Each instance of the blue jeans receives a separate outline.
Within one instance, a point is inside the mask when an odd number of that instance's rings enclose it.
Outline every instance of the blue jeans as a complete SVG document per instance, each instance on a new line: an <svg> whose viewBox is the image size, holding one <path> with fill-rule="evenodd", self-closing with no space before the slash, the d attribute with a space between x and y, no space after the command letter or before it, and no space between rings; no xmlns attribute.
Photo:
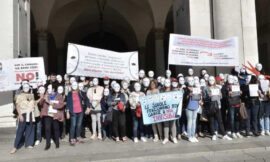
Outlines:
<svg viewBox="0 0 270 162"><path fill-rule="evenodd" d="M240 107L231 107L229 108L230 122L231 132L233 133L237 133L239 132L240 120Z"/></svg>
<svg viewBox="0 0 270 162"><path fill-rule="evenodd" d="M140 137L144 137L145 135L145 131L143 123L143 121L142 117L138 118L136 115L136 112L134 111L132 111L133 128L133 138L138 137L138 130L140 133Z"/></svg>
<svg viewBox="0 0 270 162"><path fill-rule="evenodd" d="M75 137L78 138L79 138L81 134L81 130L83 115L82 111L81 113L75 113L71 115L70 120L70 139L76 139L74 138L75 130L76 128L76 133Z"/></svg>
<svg viewBox="0 0 270 162"><path fill-rule="evenodd" d="M36 122L36 140L37 140L41 141L42 137L42 122L40 117L37 117L35 118Z"/></svg>
<svg viewBox="0 0 270 162"><path fill-rule="evenodd" d="M17 150L19 147L20 143L23 136L25 137L25 147L32 146L34 145L35 131L35 129L34 124L32 120L32 116L30 113L30 122L26 122L26 114L22 114L22 115L24 119L24 121L23 122L19 122L16 133L16 137L15 139L14 146Z"/></svg>
<svg viewBox="0 0 270 162"><path fill-rule="evenodd" d="M252 103L246 106L246 110L248 115L248 118L246 120L246 131L247 133L250 132L250 122L252 122L253 130L254 128L254 133L257 134L258 132L258 118L259 106L259 102L257 102L253 104L254 103Z"/></svg>
<svg viewBox="0 0 270 162"><path fill-rule="evenodd" d="M186 109L187 123L187 129L188 137L195 137L196 126L197 112L199 111L195 110L190 110Z"/></svg>
<svg viewBox="0 0 270 162"><path fill-rule="evenodd" d="M263 110L264 114L262 118L260 118L260 122L261 130L264 131L269 131L269 121L270 109L270 105L268 101L262 101L261 103L261 107Z"/></svg>

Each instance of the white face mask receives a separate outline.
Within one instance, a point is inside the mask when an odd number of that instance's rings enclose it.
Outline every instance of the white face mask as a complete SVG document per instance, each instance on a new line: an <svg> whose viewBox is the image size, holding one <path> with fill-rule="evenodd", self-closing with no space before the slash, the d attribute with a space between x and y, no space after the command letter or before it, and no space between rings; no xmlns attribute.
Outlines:
<svg viewBox="0 0 270 162"><path fill-rule="evenodd" d="M83 91L84 87L83 83L79 83L78 86L80 91Z"/></svg>
<svg viewBox="0 0 270 162"><path fill-rule="evenodd" d="M199 88L200 86L200 82L198 80L194 80L194 83L195 87Z"/></svg>
<svg viewBox="0 0 270 162"><path fill-rule="evenodd" d="M154 72L153 71L149 71L148 74L149 77L152 78L154 77Z"/></svg>
<svg viewBox="0 0 270 162"><path fill-rule="evenodd" d="M194 77L194 82L199 82L199 77L197 76Z"/></svg>
<svg viewBox="0 0 270 162"><path fill-rule="evenodd" d="M45 94L45 90L46 92L45 87L40 87L38 90L39 94Z"/></svg>
<svg viewBox="0 0 270 162"><path fill-rule="evenodd" d="M23 91L24 93L28 93L30 91L30 87L29 84L24 84L23 87Z"/></svg>
<svg viewBox="0 0 270 162"><path fill-rule="evenodd" d="M56 79L60 84L62 81L62 76L61 75L57 75L56 78Z"/></svg>
<svg viewBox="0 0 270 162"><path fill-rule="evenodd" d="M246 69L242 67L240 70L241 73L245 73L246 71Z"/></svg>
<svg viewBox="0 0 270 162"><path fill-rule="evenodd" d="M201 72L202 76L203 76L208 73L207 72L206 70L202 70L202 74Z"/></svg>
<svg viewBox="0 0 270 162"><path fill-rule="evenodd" d="M111 81L107 80L104 80L104 85L109 85L109 82Z"/></svg>
<svg viewBox="0 0 270 162"><path fill-rule="evenodd" d="M128 89L128 85L129 86L127 82L123 82L122 87L124 90Z"/></svg>
<svg viewBox="0 0 270 162"><path fill-rule="evenodd" d="M193 78L189 78L188 81L189 86L194 86L194 79Z"/></svg>
<svg viewBox="0 0 270 162"><path fill-rule="evenodd" d="M140 70L139 73L139 78L142 78L140 79L144 78L145 74L145 71L144 70Z"/></svg>
<svg viewBox="0 0 270 162"><path fill-rule="evenodd" d="M64 76L65 81L68 81L69 79L68 75L66 73Z"/></svg>
<svg viewBox="0 0 270 162"><path fill-rule="evenodd" d="M178 83L176 82L172 82L172 86L173 88L177 88L178 87Z"/></svg>
<svg viewBox="0 0 270 162"><path fill-rule="evenodd" d="M93 85L96 86L97 86L99 82L97 78L94 78L93 81Z"/></svg>
<svg viewBox="0 0 270 162"><path fill-rule="evenodd" d="M157 77L157 82L160 83L161 81L161 77L159 77L161 76Z"/></svg>
<svg viewBox="0 0 270 162"><path fill-rule="evenodd" d="M138 92L141 90L141 85L139 83L135 83L134 86L135 91Z"/></svg>
<svg viewBox="0 0 270 162"><path fill-rule="evenodd" d="M193 69L188 69L188 73L191 77L194 73Z"/></svg>
<svg viewBox="0 0 270 162"><path fill-rule="evenodd" d="M77 80L73 77L71 77L70 80L70 84L72 84Z"/></svg>
<svg viewBox="0 0 270 162"><path fill-rule="evenodd" d="M179 73L177 77L180 78L180 77L184 77L182 73Z"/></svg>
<svg viewBox="0 0 270 162"><path fill-rule="evenodd" d="M144 80L143 78L143 83L144 87L149 87L150 83L150 82L149 78L145 78Z"/></svg>
<svg viewBox="0 0 270 162"><path fill-rule="evenodd" d="M206 83L204 79L201 79L200 82L200 86L204 87L205 85L206 87Z"/></svg>
<svg viewBox="0 0 270 162"><path fill-rule="evenodd" d="M117 94L120 90L120 86L117 82L114 86L114 90Z"/></svg>
<svg viewBox="0 0 270 162"><path fill-rule="evenodd" d="M169 79L166 79L165 82L164 86L167 88L169 88L171 85L171 83Z"/></svg>
<svg viewBox="0 0 270 162"><path fill-rule="evenodd" d="M215 78L214 77L210 77L209 79L209 83L210 85L214 85L215 83Z"/></svg>
<svg viewBox="0 0 270 162"><path fill-rule="evenodd" d="M255 68L260 72L262 70L262 66L259 62L258 65L257 63Z"/></svg>
<svg viewBox="0 0 270 162"><path fill-rule="evenodd" d="M166 77L169 78L171 77L171 72L172 71L168 70L166 72Z"/></svg>
<svg viewBox="0 0 270 162"><path fill-rule="evenodd" d="M117 82L116 81L112 81L111 83L111 87L114 88L114 86Z"/></svg>
<svg viewBox="0 0 270 162"><path fill-rule="evenodd" d="M109 92L110 92L108 88L105 88L103 93L105 97L106 96L109 96Z"/></svg>
<svg viewBox="0 0 270 162"><path fill-rule="evenodd" d="M204 76L205 81L208 81L209 80L209 76L210 75L206 74Z"/></svg>
<svg viewBox="0 0 270 162"><path fill-rule="evenodd" d="M165 78L163 77L162 76L160 84L163 85L165 84Z"/></svg>
<svg viewBox="0 0 270 162"><path fill-rule="evenodd" d="M93 81L90 81L89 84L90 87L93 87L94 86Z"/></svg>
<svg viewBox="0 0 270 162"><path fill-rule="evenodd" d="M78 88L78 83L77 82L73 82L72 85L72 90L77 90Z"/></svg>
<svg viewBox="0 0 270 162"><path fill-rule="evenodd" d="M225 78L223 73L220 73L219 76L223 81L224 79Z"/></svg>
<svg viewBox="0 0 270 162"><path fill-rule="evenodd" d="M57 91L59 94L63 94L64 90L65 89L61 86L60 85L57 89Z"/></svg>
<svg viewBox="0 0 270 162"><path fill-rule="evenodd" d="M182 77L179 78L179 83L180 85L184 85L185 83L185 79Z"/></svg>
<svg viewBox="0 0 270 162"><path fill-rule="evenodd" d="M85 81L86 78L83 76L81 76L80 79L81 81Z"/></svg>

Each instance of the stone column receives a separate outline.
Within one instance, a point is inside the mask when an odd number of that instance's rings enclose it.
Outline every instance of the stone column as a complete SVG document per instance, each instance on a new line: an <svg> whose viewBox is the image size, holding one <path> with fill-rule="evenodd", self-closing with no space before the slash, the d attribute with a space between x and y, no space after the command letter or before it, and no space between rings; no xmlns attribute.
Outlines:
<svg viewBox="0 0 270 162"><path fill-rule="evenodd" d="M232 37L238 37L239 43L239 55L240 65L249 61L255 64L258 62L257 36L255 4L254 0L214 0L213 3L214 30L214 35L216 39L224 39ZM217 72L229 72L231 68L218 68Z"/></svg>
<svg viewBox="0 0 270 162"><path fill-rule="evenodd" d="M38 32L38 56L43 57L44 61L45 71L47 75L48 71L48 33L45 31L42 31Z"/></svg>
<svg viewBox="0 0 270 162"><path fill-rule="evenodd" d="M155 53L156 69L152 69L155 70L155 76L164 75L165 75L165 64L164 47L164 29L156 29L154 30L155 44Z"/></svg>

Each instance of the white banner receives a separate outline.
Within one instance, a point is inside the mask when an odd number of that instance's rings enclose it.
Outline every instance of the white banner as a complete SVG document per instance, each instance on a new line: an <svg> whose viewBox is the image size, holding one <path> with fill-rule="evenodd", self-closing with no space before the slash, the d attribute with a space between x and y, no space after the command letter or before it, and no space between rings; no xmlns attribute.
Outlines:
<svg viewBox="0 0 270 162"><path fill-rule="evenodd" d="M37 57L39 58L21 58L5 60L0 60L0 92L3 91L7 91L16 90L20 88L22 79L23 80L29 80L30 85L34 87L35 89L37 86L37 80L42 80L42 81L46 80L46 77L44 67L44 61L42 57Z"/></svg>
<svg viewBox="0 0 270 162"><path fill-rule="evenodd" d="M169 53L169 64L174 65L197 66L239 66L239 55L238 40L236 37L234 38L223 40L215 40L202 38L198 37L181 35L175 34L170 34Z"/></svg>
<svg viewBox="0 0 270 162"><path fill-rule="evenodd" d="M118 79L122 80L128 78L131 80L138 80L138 72L139 68L138 61L138 52L130 52L122 53L101 49L90 47L74 44L69 43L68 47L67 66L67 74L71 75L80 76L85 76L103 78L106 76L112 79Z"/></svg>

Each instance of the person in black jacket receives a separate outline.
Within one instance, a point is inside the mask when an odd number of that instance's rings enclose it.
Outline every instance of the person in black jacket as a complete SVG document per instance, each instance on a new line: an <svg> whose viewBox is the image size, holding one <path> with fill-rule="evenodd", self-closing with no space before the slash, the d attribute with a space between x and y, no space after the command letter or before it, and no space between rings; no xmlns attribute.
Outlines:
<svg viewBox="0 0 270 162"><path fill-rule="evenodd" d="M112 134L112 113L106 113L109 111L113 112L111 111L113 110L109 110L109 107L107 101L108 103L108 97L110 93L110 90L107 88L105 88L103 93L104 95L102 99L101 100L101 109L102 109L101 113L101 117L102 131L103 136L102 140L105 141L107 137L111 138ZM107 133L108 131L108 135Z"/></svg>

